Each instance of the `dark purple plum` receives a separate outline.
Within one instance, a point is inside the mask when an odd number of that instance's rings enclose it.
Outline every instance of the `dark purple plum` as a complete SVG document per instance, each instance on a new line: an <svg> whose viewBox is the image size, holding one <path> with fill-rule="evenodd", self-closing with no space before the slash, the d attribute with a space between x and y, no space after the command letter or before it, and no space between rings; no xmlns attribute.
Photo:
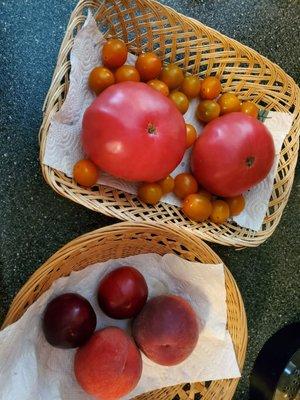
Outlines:
<svg viewBox="0 0 300 400"><path fill-rule="evenodd" d="M97 317L89 301L80 295L73 293L67 293L59 296L50 301L46 307L43 318L42 325L44 334L46 339L52 346L62 348L75 348L80 346L87 342L92 335L96 327Z"/></svg>

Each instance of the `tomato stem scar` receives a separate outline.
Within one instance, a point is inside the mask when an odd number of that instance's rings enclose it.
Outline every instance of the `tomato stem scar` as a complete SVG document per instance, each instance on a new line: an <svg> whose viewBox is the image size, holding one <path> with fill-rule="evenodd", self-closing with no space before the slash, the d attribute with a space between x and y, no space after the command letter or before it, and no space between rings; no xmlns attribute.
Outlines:
<svg viewBox="0 0 300 400"><path fill-rule="evenodd" d="M248 156L246 160L246 164L250 169L253 165L255 160L255 157L254 156L250 156L249 157Z"/></svg>
<svg viewBox="0 0 300 400"><path fill-rule="evenodd" d="M156 126L151 122L149 122L147 128L147 132L150 134L156 134Z"/></svg>

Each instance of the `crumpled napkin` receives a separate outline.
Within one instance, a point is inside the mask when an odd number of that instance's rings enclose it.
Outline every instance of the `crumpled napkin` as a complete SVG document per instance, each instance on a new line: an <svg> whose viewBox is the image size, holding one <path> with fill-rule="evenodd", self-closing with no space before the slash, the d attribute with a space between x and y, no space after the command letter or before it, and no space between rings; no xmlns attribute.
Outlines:
<svg viewBox="0 0 300 400"><path fill-rule="evenodd" d="M76 36L71 54L71 62L70 85L68 93L62 108L56 113L52 120L48 135L43 163L64 173L72 178L74 164L84 156L80 138L82 125L82 118L85 110L92 102L95 97L88 87L88 77L91 70L96 66L101 65L100 50L105 40L90 12L84 25ZM293 119L291 114L279 112L269 112L265 123L273 136L276 152L273 168L266 179L245 194L246 206L243 212L238 216L233 218L239 225L256 231L260 230L267 211L279 159L280 150L284 139L291 127ZM121 180L108 175L102 174L99 183L133 194L137 194L137 184ZM195 117L195 111L199 101L195 99L190 102L190 108L184 116L186 122L194 125L198 133L201 134L202 126ZM173 172L173 177L182 172L189 172L189 160L191 150L187 150L182 161ZM161 201L179 206L181 202L172 194L167 194ZM134 64L136 59L135 55L129 54L127 64Z"/></svg>
<svg viewBox="0 0 300 400"><path fill-rule="evenodd" d="M130 320L114 320L103 314L97 303L96 292L99 281L106 274L119 266L132 265L144 275L149 289L149 298L158 295L171 293L183 296L190 302L203 326L198 343L193 353L181 364L171 367L165 367L154 363L143 355L143 373L138 386L124 400L152 390L181 383L236 378L241 377L230 333L226 329L227 318L225 281L223 264L212 265L186 261L172 254L162 256L155 254L143 254L92 265L67 277L60 278L33 304L18 321L0 332L0 400L83 400L92 399L77 384L73 370L73 359L76 350L69 350L54 348L46 342L41 327L41 320L46 304L57 295L68 292L76 292L87 298L91 303L97 315L97 330L106 326L117 326L129 330Z"/></svg>

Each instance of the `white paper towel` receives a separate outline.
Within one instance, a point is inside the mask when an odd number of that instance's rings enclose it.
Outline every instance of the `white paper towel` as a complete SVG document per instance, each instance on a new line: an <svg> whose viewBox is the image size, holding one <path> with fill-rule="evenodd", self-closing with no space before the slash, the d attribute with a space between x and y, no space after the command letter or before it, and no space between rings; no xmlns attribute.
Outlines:
<svg viewBox="0 0 300 400"><path fill-rule="evenodd" d="M226 329L227 318L225 281L223 264L211 265L189 262L171 254L160 256L156 254L144 254L92 265L79 272L74 272L68 277L58 279L26 312L17 322L0 332L0 400L85 400L93 398L83 392L76 381L73 370L73 359L76 350L57 349L47 343L41 329L41 320L44 309L49 300L62 293L71 292L79 293L90 301L97 315L97 329L107 326L118 326L128 330L131 322L110 319L102 313L97 303L96 292L99 281L106 274L119 266L132 265L144 275L149 288L149 299L157 295L170 293L183 296L191 303L199 319L204 327L200 334L198 343L192 355L181 364L171 367L159 366L143 356L143 371L141 379L135 390L123 399L129 399L137 395L156 389L181 383L233 378L240 377L240 374L230 334Z"/></svg>
<svg viewBox="0 0 300 400"><path fill-rule="evenodd" d="M81 141L82 118L85 110L91 103L95 97L88 87L88 77L91 70L96 66L101 65L100 49L105 41L93 17L90 12L83 27L77 34L71 54L70 88L65 101L62 107L52 120L48 135L43 163L64 173L68 176L73 177L73 167L76 162L84 157ZM237 217L232 218L241 226L252 229L256 231L260 230L267 211L282 144L291 127L293 119L292 115L285 113L269 112L265 123L272 134L275 143L276 157L273 168L265 180L245 194L246 202L245 210ZM99 183L134 194L137 194L137 184L128 182L106 175L102 174ZM194 125L198 133L201 133L202 126L195 117L195 111L199 101L195 99L190 102L190 106L184 117L186 122ZM189 160L191 150L187 150L182 161L171 175L175 176L182 172L189 172ZM167 203L179 206L181 201L172 194L166 195L162 200ZM127 64L134 64L136 56L129 54Z"/></svg>

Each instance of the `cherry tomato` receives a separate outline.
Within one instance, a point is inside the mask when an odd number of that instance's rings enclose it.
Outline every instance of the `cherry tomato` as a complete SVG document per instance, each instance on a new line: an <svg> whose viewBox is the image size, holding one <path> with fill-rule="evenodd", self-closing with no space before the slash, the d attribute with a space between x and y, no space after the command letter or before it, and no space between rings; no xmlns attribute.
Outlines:
<svg viewBox="0 0 300 400"><path fill-rule="evenodd" d="M204 196L202 196L198 194L189 194L184 200L182 204L182 209L185 215L191 219L192 220L198 222L202 222L209 218L210 215L212 211L212 205L210 201Z"/></svg>
<svg viewBox="0 0 300 400"><path fill-rule="evenodd" d="M230 211L230 215L233 216L239 215L244 209L245 207L245 200L242 194L234 197L228 198L225 199L229 207Z"/></svg>
<svg viewBox="0 0 300 400"><path fill-rule="evenodd" d="M212 201L213 197L211 193L210 193L206 190L205 189L201 189L196 193L199 195L205 197L209 200Z"/></svg>
<svg viewBox="0 0 300 400"><path fill-rule="evenodd" d="M97 181L99 176L99 170L98 170L96 165L91 161L87 159L85 159L78 161L74 166L73 171L73 175L74 179L78 184L86 187L90 187L96 184Z"/></svg>
<svg viewBox="0 0 300 400"><path fill-rule="evenodd" d="M199 104L197 108L196 115L199 120L199 121L207 123L218 117L219 117L221 108L220 107L220 106L216 101L212 100L204 100L199 103Z"/></svg>
<svg viewBox="0 0 300 400"><path fill-rule="evenodd" d="M220 95L221 89L222 89L220 80L216 77L212 76L207 76L209 77L204 78L202 82L201 81L200 95L201 99L207 100L211 100L215 98Z"/></svg>
<svg viewBox="0 0 300 400"><path fill-rule="evenodd" d="M193 144L197 138L197 132L194 126L190 124L186 124L186 144L187 148L188 148L193 145Z"/></svg>
<svg viewBox="0 0 300 400"><path fill-rule="evenodd" d="M163 82L157 79L155 79L148 81L147 84L154 89L158 91L164 95L167 96L169 96L169 89L167 85Z"/></svg>
<svg viewBox="0 0 300 400"><path fill-rule="evenodd" d="M138 192L138 198L142 201L147 204L154 205L158 203L161 198L163 194L163 192L161 186L157 183L144 183L139 187Z"/></svg>
<svg viewBox="0 0 300 400"><path fill-rule="evenodd" d="M217 224L222 224L226 222L230 215L230 211L229 206L226 201L220 200L216 200L212 202L212 211L210 217L211 221Z"/></svg>
<svg viewBox="0 0 300 400"><path fill-rule="evenodd" d="M133 81L138 82L140 81L140 77L139 73L135 67L130 65L123 65L116 70L115 75L115 79L116 83L127 81Z"/></svg>
<svg viewBox="0 0 300 400"><path fill-rule="evenodd" d="M103 91L103 90L112 85L115 83L115 79L113 73L108 69L104 67L95 67L91 72L89 76L89 86L97 95Z"/></svg>
<svg viewBox="0 0 300 400"><path fill-rule="evenodd" d="M162 69L161 73L160 78L169 88L171 90L178 88L180 86L184 79L184 75L182 69L180 68L175 64L168 64Z"/></svg>
<svg viewBox="0 0 300 400"><path fill-rule="evenodd" d="M154 53L150 52L141 54L138 58L137 58L135 66L139 73L142 81L147 81L152 80L158 77L161 71L162 67L162 63L158 56Z"/></svg>
<svg viewBox="0 0 300 400"><path fill-rule="evenodd" d="M255 118L259 117L258 116L259 109L256 104L250 101L245 101L247 102L243 102L241 106L241 111L249 115L254 117Z"/></svg>
<svg viewBox="0 0 300 400"><path fill-rule="evenodd" d="M128 53L127 48L123 40L117 39L110 39L103 45L102 56L103 63L106 67L111 68L117 68L121 66L126 62Z"/></svg>
<svg viewBox="0 0 300 400"><path fill-rule="evenodd" d="M220 114L222 115L233 112L238 112L241 110L241 106L240 102L238 98L235 94L231 93L223 93L218 100L218 104L220 105L221 109Z"/></svg>
<svg viewBox="0 0 300 400"><path fill-rule="evenodd" d="M197 76L193 76L191 75L185 77L181 85L181 89L184 94L190 98L193 98L198 96L200 92L201 85L201 81Z"/></svg>
<svg viewBox="0 0 300 400"><path fill-rule="evenodd" d="M183 93L179 91L174 91L170 93L169 97L175 104L178 110L183 114L185 114L189 107L189 101L186 95Z"/></svg>
<svg viewBox="0 0 300 400"><path fill-rule="evenodd" d="M164 195L165 194L172 192L174 188L174 179L170 175L165 178L157 182L160 186Z"/></svg>
<svg viewBox="0 0 300 400"><path fill-rule="evenodd" d="M173 191L177 197L183 199L189 195L191 194L195 194L197 192L198 188L198 184L195 178L191 174L187 173L181 173L175 177L174 184L174 189Z"/></svg>
<svg viewBox="0 0 300 400"><path fill-rule="evenodd" d="M142 274L138 270L131 266L124 266L113 270L105 276L100 282L98 289L98 303L103 312L110 317L116 319L126 319L135 317L141 310L145 304L148 296L148 289L147 284Z"/></svg>

